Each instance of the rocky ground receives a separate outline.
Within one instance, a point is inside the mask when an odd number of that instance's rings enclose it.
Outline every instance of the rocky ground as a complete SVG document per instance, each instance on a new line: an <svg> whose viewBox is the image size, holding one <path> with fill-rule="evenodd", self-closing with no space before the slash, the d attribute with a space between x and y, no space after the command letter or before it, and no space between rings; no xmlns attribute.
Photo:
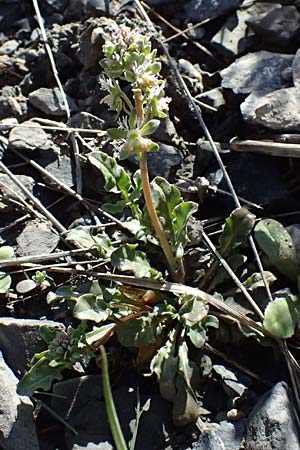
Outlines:
<svg viewBox="0 0 300 450"><path fill-rule="evenodd" d="M103 131L114 125L114 116L100 100L104 95L99 86L100 64L104 17L147 30L147 25L133 0L38 0L47 41L40 27L34 0L2 0L0 4L0 237L3 245L12 247L20 265L0 263L1 269L6 274L0 285L0 447L4 450L49 450L111 450L114 446L107 422L99 371L95 364L82 376L71 372L61 381L55 382L51 395L41 395L32 399L16 394L18 379L24 375L34 354L46 348L38 332L41 323L50 329L63 329L73 321L66 306L48 305L45 299L49 290L66 283L68 276L62 272L50 273L52 286L40 286L28 276L26 270L51 268L52 263L65 262L85 268L82 255L65 255L70 249L62 239L66 231L79 225L106 225L111 219L86 208L85 199L98 207L107 199L102 178L86 160L85 154L100 147L112 155L112 144L106 141ZM176 62L178 70L200 108L241 202L258 217L275 217L289 228L299 257L300 202L299 197L300 117L300 2L296 0L261 1L249 0L145 0L144 8ZM299 433L289 375L285 362L272 348L265 349L253 341L237 341L229 346L219 337L213 344L222 351L210 353L211 379L204 391L203 407L211 414L211 422L219 425L205 427L201 432L193 425L177 428L172 424L170 403L161 399L155 380L144 378L138 370L117 364L112 374L114 395L123 429L129 440L138 387L142 406L150 397L152 404L141 420L136 450L296 450L300 449ZM164 119L155 137L161 149L149 157L150 176L159 175L178 185L183 195L199 203L197 219L191 226L192 243L186 262L191 283L192 272L199 269L199 252L202 226L214 236L234 208L232 196L208 141L193 112L168 60L163 58L163 74L167 80L167 95L171 97L170 118ZM49 47L68 103L68 109L53 72ZM110 350L117 360L124 356L115 341ZM129 171L135 169L135 161L131 161Z"/></svg>

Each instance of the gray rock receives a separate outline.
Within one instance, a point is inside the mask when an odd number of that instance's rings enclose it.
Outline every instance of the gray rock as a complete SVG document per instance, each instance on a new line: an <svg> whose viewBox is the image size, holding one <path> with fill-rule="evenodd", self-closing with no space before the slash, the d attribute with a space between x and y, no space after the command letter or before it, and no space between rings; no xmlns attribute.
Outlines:
<svg viewBox="0 0 300 450"><path fill-rule="evenodd" d="M179 150L172 146L160 143L160 149L156 152L148 152L148 160L149 174L154 177L155 176L160 176L165 178L169 178L172 172L182 161L182 156Z"/></svg>
<svg viewBox="0 0 300 450"><path fill-rule="evenodd" d="M266 15L251 18L247 22L258 36L263 40L264 44L269 43L277 49L286 49L286 46L290 44L293 38L296 37L300 30L300 14L295 6L283 6L280 8L275 8Z"/></svg>
<svg viewBox="0 0 300 450"><path fill-rule="evenodd" d="M244 419L234 423L223 421L219 424L220 426L215 430L211 430L207 432L201 434L197 443L194 450L240 450L242 441L246 426L247 420Z"/></svg>
<svg viewBox="0 0 300 450"><path fill-rule="evenodd" d="M16 240L17 244L17 256L27 256L43 254L48 254L52 252L56 247L60 239L58 235L53 232L49 226L45 223L38 220L34 220L27 223L25 227Z"/></svg>
<svg viewBox="0 0 300 450"><path fill-rule="evenodd" d="M291 69L294 57L294 55L289 55L269 52L263 50L258 52L248 54L239 58L227 68L221 71L222 81L222 87L231 89L238 94L245 94L253 92L258 92L262 94L268 93L280 88L286 83L285 73L286 69Z"/></svg>
<svg viewBox="0 0 300 450"><path fill-rule="evenodd" d="M247 428L244 445L244 450L300 450L300 441L295 417L293 409L293 404L289 397L290 394L288 386L283 381L277 384L261 398L251 413L248 420Z"/></svg>
<svg viewBox="0 0 300 450"><path fill-rule="evenodd" d="M18 380L10 369L6 364L0 351L0 403L1 407L0 420L0 445L2 450L39 450L39 446L35 426L33 415L33 405L29 398L24 396L19 396L16 391Z"/></svg>
<svg viewBox="0 0 300 450"><path fill-rule="evenodd" d="M0 192L3 197L8 199L13 198L19 200L18 196L20 196L26 200L26 196L19 186L6 174L0 174ZM15 175L15 176L27 190L31 193L33 193L33 188L35 183L33 178L23 175Z"/></svg>
<svg viewBox="0 0 300 450"><path fill-rule="evenodd" d="M300 87L300 48L296 53L293 61L292 68L293 82L295 87Z"/></svg>
<svg viewBox="0 0 300 450"><path fill-rule="evenodd" d="M253 125L260 125L275 130L286 131L300 131L300 91L294 87L280 89L265 95L260 96L254 93L247 97L247 98L241 105L241 110L245 121Z"/></svg>
<svg viewBox="0 0 300 450"><path fill-rule="evenodd" d="M0 318L0 350L3 354L9 367L12 369L16 376L21 377L25 372L28 369L30 361L35 353L38 353L46 349L46 345L39 333L39 329L41 326L45 326L50 329L64 329L64 325L57 322L45 320L18 319L7 317Z"/></svg>
<svg viewBox="0 0 300 450"><path fill-rule="evenodd" d="M49 141L47 134L38 123L30 121L22 122L22 127L17 127L12 129L9 134L9 145L14 149L22 151L23 150L27 151L44 150L49 150L51 147L51 141ZM34 128L30 127L33 126ZM25 126L28 125L28 127Z"/></svg>
<svg viewBox="0 0 300 450"><path fill-rule="evenodd" d="M47 171L57 178L60 181L66 185L70 187L74 186L75 182L74 181L74 177L71 158L65 155L64 155L59 158L53 162L52 162L46 166Z"/></svg>
<svg viewBox="0 0 300 450"><path fill-rule="evenodd" d="M208 18L218 17L231 10L236 8L241 2L241 0L191 0L186 3L185 10L185 15L186 19L192 22L199 22L204 20Z"/></svg>
<svg viewBox="0 0 300 450"><path fill-rule="evenodd" d="M57 88L51 89L42 87L30 93L28 98L30 103L36 108L47 114L55 116L65 116L66 112L65 107L63 102L63 98L59 89Z"/></svg>

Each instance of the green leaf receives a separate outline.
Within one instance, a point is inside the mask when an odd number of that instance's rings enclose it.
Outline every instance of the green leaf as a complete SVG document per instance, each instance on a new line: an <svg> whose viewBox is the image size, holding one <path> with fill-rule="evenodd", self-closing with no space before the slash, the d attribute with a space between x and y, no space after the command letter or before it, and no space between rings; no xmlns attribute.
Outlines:
<svg viewBox="0 0 300 450"><path fill-rule="evenodd" d="M151 188L155 207L161 222L173 249L176 258L181 258L183 254L183 248L188 239L186 229L188 219L191 214L197 210L197 205L192 202L183 202L178 189L163 178L157 176L151 183Z"/></svg>
<svg viewBox="0 0 300 450"><path fill-rule="evenodd" d="M219 251L223 256L227 256L231 253L233 249L243 244L247 241L249 235L255 223L255 216L251 213L245 208L237 208L231 213L230 217L226 219L226 223L221 236L220 239Z"/></svg>
<svg viewBox="0 0 300 450"><path fill-rule="evenodd" d="M269 331L274 337L285 339L293 336L296 327L299 322L300 306L300 297L292 296L288 295L288 296L276 298L273 302L269 303L265 311L263 324L267 331Z"/></svg>
<svg viewBox="0 0 300 450"><path fill-rule="evenodd" d="M66 240L77 243L84 248L96 248L98 251L100 256L104 258L109 258L113 250L112 244L108 236L104 234L98 233L95 237L92 233L92 228L88 226L79 226L67 232L66 236Z"/></svg>
<svg viewBox="0 0 300 450"><path fill-rule="evenodd" d="M158 128L160 124L160 121L156 119L153 119L149 121L141 128L140 132L142 136L145 136L153 134Z"/></svg>
<svg viewBox="0 0 300 450"><path fill-rule="evenodd" d="M189 327L187 331L187 334L189 337L194 346L199 349L203 347L206 341L206 330L200 326L198 325L194 325L193 327Z"/></svg>
<svg viewBox="0 0 300 450"><path fill-rule="evenodd" d="M130 177L122 166L118 165L115 159L102 152L93 152L88 155L89 161L98 168L101 172L105 180L105 187L106 191L118 194L119 192L124 199L128 199L128 193L131 187Z"/></svg>
<svg viewBox="0 0 300 450"><path fill-rule="evenodd" d="M10 259L14 257L14 251L13 247L9 246L3 246L1 247L0 248L0 260L3 259Z"/></svg>
<svg viewBox="0 0 300 450"><path fill-rule="evenodd" d="M169 337L164 346L161 347L153 358L151 362L150 367L151 373L155 373L159 382L159 386L160 392L163 398L169 401L173 401L176 395L176 380L178 365L178 358L176 355L176 343L177 331L178 330L174 329L169 332Z"/></svg>
<svg viewBox="0 0 300 450"><path fill-rule="evenodd" d="M182 341L179 347L178 355L179 359L178 368L178 374L176 382L177 393L173 407L173 421L176 426L182 426L192 422L196 422L199 416L200 411L194 390L198 387L200 380L200 373L196 364L192 361L190 359L188 355L188 348L186 342Z"/></svg>
<svg viewBox="0 0 300 450"><path fill-rule="evenodd" d="M127 134L126 130L119 128L110 128L106 130L108 135L110 139L118 140L122 139L126 139Z"/></svg>
<svg viewBox="0 0 300 450"><path fill-rule="evenodd" d="M133 244L127 244L120 247L112 253L111 258L111 265L121 271L129 271L133 273L136 277L140 278L153 276L155 274L159 273L153 269L152 270L145 253L138 250L136 251L137 245Z"/></svg>
<svg viewBox="0 0 300 450"><path fill-rule="evenodd" d="M3 272L0 272L0 294L6 294L8 291L11 285L11 281L12 281L10 276Z"/></svg>
<svg viewBox="0 0 300 450"><path fill-rule="evenodd" d="M113 322L110 324L104 325L100 327L93 327L93 330L87 333L86 332L85 339L87 344L90 345L97 341L102 340L106 338L106 336L109 336L116 326Z"/></svg>
<svg viewBox="0 0 300 450"><path fill-rule="evenodd" d="M42 389L46 391L50 389L52 383L55 379L60 380L62 379L62 372L64 368L65 368L63 364L61 366L53 367L49 366L49 361L47 358L43 357L31 368L19 382L17 388L17 392L19 395L30 396L38 389Z"/></svg>
<svg viewBox="0 0 300 450"><path fill-rule="evenodd" d="M257 224L254 230L254 235L257 242L262 251L267 255L271 265L275 267L278 271L294 282L297 282L297 278L299 275L299 269L296 258L295 250L291 236L282 224L272 219L264 219Z"/></svg>
<svg viewBox="0 0 300 450"><path fill-rule="evenodd" d="M110 310L106 302L101 297L97 297L93 294L84 294L77 299L76 304L73 310L73 316L80 320L88 320L93 321L97 323L105 321L109 316Z"/></svg>
<svg viewBox="0 0 300 450"><path fill-rule="evenodd" d="M264 288L265 286L262 276L263 275L259 272L255 272L243 282L244 286L248 289L247 290L253 291L258 288ZM276 280L276 278L272 273L268 271L264 271L264 276L267 283L270 287Z"/></svg>
<svg viewBox="0 0 300 450"><path fill-rule="evenodd" d="M159 324L150 322L141 317L141 318L130 319L123 323L120 323L117 328L117 336L119 341L123 346L130 347L138 347L147 345L156 342L161 328Z"/></svg>
<svg viewBox="0 0 300 450"><path fill-rule="evenodd" d="M208 314L209 308L207 304L205 304L203 300L199 298L192 297L186 301L183 305L180 310L181 317L186 327L192 327L196 324L200 323L204 317Z"/></svg>

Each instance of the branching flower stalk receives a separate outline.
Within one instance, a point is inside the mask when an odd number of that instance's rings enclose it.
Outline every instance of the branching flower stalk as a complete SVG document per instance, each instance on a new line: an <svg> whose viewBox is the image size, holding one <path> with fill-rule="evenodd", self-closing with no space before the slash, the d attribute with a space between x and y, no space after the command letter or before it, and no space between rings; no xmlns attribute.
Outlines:
<svg viewBox="0 0 300 450"><path fill-rule="evenodd" d="M157 119L165 117L168 110L169 99L165 97L164 90L165 82L158 77L161 66L156 57L156 50L152 50L148 38L125 26L116 28L114 33L108 38L103 47L104 57L101 63L107 78L103 78L101 82L102 86L109 93L101 101L108 104L111 109L116 111L118 116L123 112L127 113L128 118L123 120L120 128L108 130L110 135L113 139L125 139L120 154L120 159L124 159L134 153L139 159L143 192L146 206L154 230L167 260L171 275L176 282L184 282L184 271L182 259L176 260L155 208L150 186L147 161L147 152L158 150L158 145L147 137L155 132L160 123ZM120 87L119 80L127 81L130 85L133 101L129 97Z"/></svg>

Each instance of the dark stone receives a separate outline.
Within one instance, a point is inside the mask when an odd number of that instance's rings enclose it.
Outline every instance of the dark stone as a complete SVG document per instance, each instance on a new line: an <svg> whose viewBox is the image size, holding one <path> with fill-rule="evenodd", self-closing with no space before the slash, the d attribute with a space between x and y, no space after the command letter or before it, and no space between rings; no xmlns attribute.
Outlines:
<svg viewBox="0 0 300 450"><path fill-rule="evenodd" d="M262 39L264 44L269 43L273 48L286 50L286 46L290 45L293 39L299 34L300 28L300 14L295 6L283 6L280 8L275 8L262 17L254 17L248 20L247 22L258 36Z"/></svg>
<svg viewBox="0 0 300 450"><path fill-rule="evenodd" d="M72 116L68 122L68 125L73 128L98 129L102 131L104 126L105 122L104 120L96 116L84 111L82 111Z"/></svg>
<svg viewBox="0 0 300 450"><path fill-rule="evenodd" d="M60 323L52 321L44 320L18 319L9 317L0 318L0 350L3 354L7 363L16 376L20 378L30 366L30 362L35 353L39 353L47 348L46 344L39 334L39 330L40 326L45 326L51 329L64 329L64 325Z"/></svg>
<svg viewBox="0 0 300 450"><path fill-rule="evenodd" d="M66 429L67 450L78 448L84 448L88 445L110 444L114 447L107 419L102 390L102 381L101 376L85 376L63 382L56 383L54 387L54 393L62 397L52 397L52 408L57 412L75 428L79 435L75 436ZM159 450L164 447L165 439L164 429L168 432L171 426L171 404L163 400L158 393L152 393L151 398L150 408L142 415L137 439L136 448L146 450ZM131 420L135 419L135 409L137 398L136 390L122 386L113 390L113 397L115 398L117 411L123 432L127 441L131 438L130 425ZM140 391L140 397L141 407L145 404L149 397Z"/></svg>
<svg viewBox="0 0 300 450"><path fill-rule="evenodd" d="M42 14L44 11L47 15L55 12L62 13L63 13L68 3L68 0L40 0L40 7Z"/></svg>
<svg viewBox="0 0 300 450"><path fill-rule="evenodd" d="M156 152L148 152L148 163L149 173L152 177L156 176L160 176L168 179L174 170L179 166L183 159L181 154L179 150L172 146L164 144L160 144L160 149Z"/></svg>

